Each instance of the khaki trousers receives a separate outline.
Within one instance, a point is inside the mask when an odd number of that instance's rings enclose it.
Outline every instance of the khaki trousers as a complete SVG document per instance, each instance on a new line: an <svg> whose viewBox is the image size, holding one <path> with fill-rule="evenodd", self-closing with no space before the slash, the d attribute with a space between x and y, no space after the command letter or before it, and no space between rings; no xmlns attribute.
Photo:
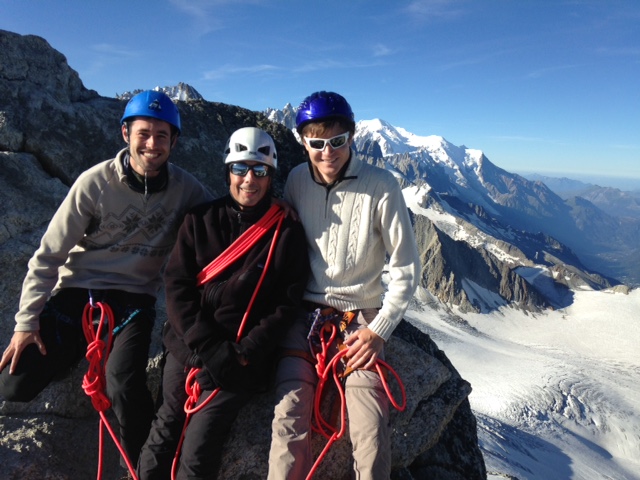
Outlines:
<svg viewBox="0 0 640 480"><path fill-rule="evenodd" d="M272 441L269 459L269 471L268 480L304 480L311 469L315 460L311 450L311 422L317 376L314 365L302 358L288 355L280 361L276 376L276 403L272 428ZM389 480L391 464L389 413L389 402L377 372L359 370L348 376L346 382L346 397L349 435L353 448L353 468L354 478L360 480ZM300 315L283 344L284 349L308 350L307 334L310 326L306 311ZM365 327L377 314L377 309L366 309L360 311L349 327L348 332ZM350 467L345 464L345 471Z"/></svg>

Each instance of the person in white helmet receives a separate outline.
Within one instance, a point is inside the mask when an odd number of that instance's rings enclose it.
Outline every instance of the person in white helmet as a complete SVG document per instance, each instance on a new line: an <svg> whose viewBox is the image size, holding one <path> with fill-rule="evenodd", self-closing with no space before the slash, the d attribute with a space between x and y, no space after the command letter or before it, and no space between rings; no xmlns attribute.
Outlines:
<svg viewBox="0 0 640 480"><path fill-rule="evenodd" d="M141 480L169 479L174 458L179 457L175 474L178 479L215 479L221 463L222 447L239 410L252 395L267 388L277 345L295 319L307 280L309 268L305 235L300 223L286 217L279 230L272 258L268 262L268 254L277 227L269 227L267 233L249 246L247 251L218 275L201 285L198 280L210 262L225 259L224 251L244 232L262 219L271 207L270 185L277 168L277 155L273 139L262 129L247 127L235 131L228 140L224 157L229 194L193 210L186 215L164 273L168 321L165 327L163 339L167 352L163 375L162 395L163 399L140 457L137 474ZM189 372L193 372L202 391L196 402L203 403L214 392L214 396L203 408L187 418L184 408L188 398L185 386ZM240 324L249 309L242 335L238 338ZM178 449L185 422L184 441ZM266 274L260 284L260 278L266 268ZM255 301L250 301L257 289Z"/></svg>

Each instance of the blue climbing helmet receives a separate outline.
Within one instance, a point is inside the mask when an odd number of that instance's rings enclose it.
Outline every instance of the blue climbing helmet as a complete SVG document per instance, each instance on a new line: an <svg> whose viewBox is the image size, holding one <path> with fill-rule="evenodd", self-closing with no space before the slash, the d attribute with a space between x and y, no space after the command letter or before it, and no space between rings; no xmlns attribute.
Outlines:
<svg viewBox="0 0 640 480"><path fill-rule="evenodd" d="M126 106L121 122L122 125L128 120L138 116L155 118L166 122L176 128L179 134L181 130L181 124L180 115L177 107L173 101L163 92L152 90L148 90L137 94L130 99Z"/></svg>
<svg viewBox="0 0 640 480"><path fill-rule="evenodd" d="M310 95L303 100L298 109L296 117L296 128L299 134L306 123L327 120L334 118L344 118L355 125L354 115L350 105L343 96L334 92L318 91Z"/></svg>

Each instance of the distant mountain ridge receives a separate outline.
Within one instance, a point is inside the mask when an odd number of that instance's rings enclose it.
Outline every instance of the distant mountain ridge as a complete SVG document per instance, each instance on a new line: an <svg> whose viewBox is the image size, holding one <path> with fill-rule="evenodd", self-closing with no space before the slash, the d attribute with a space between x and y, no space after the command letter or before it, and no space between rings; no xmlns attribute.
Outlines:
<svg viewBox="0 0 640 480"><path fill-rule="evenodd" d="M180 82L174 86L156 87L151 90L153 90L162 92L169 96L173 101L179 101L204 100L204 98L193 86ZM121 94L116 94L116 98L123 100L128 100L137 94L143 91L143 89L137 89L130 92L125 92Z"/></svg>
<svg viewBox="0 0 640 480"><path fill-rule="evenodd" d="M571 179L565 177L559 178L535 174L525 176L531 180L543 182L552 190L565 200L575 197L581 197L589 201L608 214L617 217L635 219L640 218L640 191L627 191L611 187L604 187Z"/></svg>

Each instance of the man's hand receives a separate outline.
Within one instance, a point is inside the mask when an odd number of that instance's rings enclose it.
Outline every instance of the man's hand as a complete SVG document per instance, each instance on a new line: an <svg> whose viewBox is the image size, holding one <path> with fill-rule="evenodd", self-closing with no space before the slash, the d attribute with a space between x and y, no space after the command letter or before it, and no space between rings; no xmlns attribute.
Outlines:
<svg viewBox="0 0 640 480"><path fill-rule="evenodd" d="M46 348L39 334L39 331L22 332L15 332L8 346L3 353L0 363L0 372L10 363L9 373L12 374L15 372L21 354L28 345L33 343L36 344L41 354L46 356Z"/></svg>
<svg viewBox="0 0 640 480"><path fill-rule="evenodd" d="M368 327L354 331L348 338L345 343L349 348L346 355L348 359L347 366L349 368L356 369L360 368L369 369L373 367L385 343L384 339L372 331Z"/></svg>

